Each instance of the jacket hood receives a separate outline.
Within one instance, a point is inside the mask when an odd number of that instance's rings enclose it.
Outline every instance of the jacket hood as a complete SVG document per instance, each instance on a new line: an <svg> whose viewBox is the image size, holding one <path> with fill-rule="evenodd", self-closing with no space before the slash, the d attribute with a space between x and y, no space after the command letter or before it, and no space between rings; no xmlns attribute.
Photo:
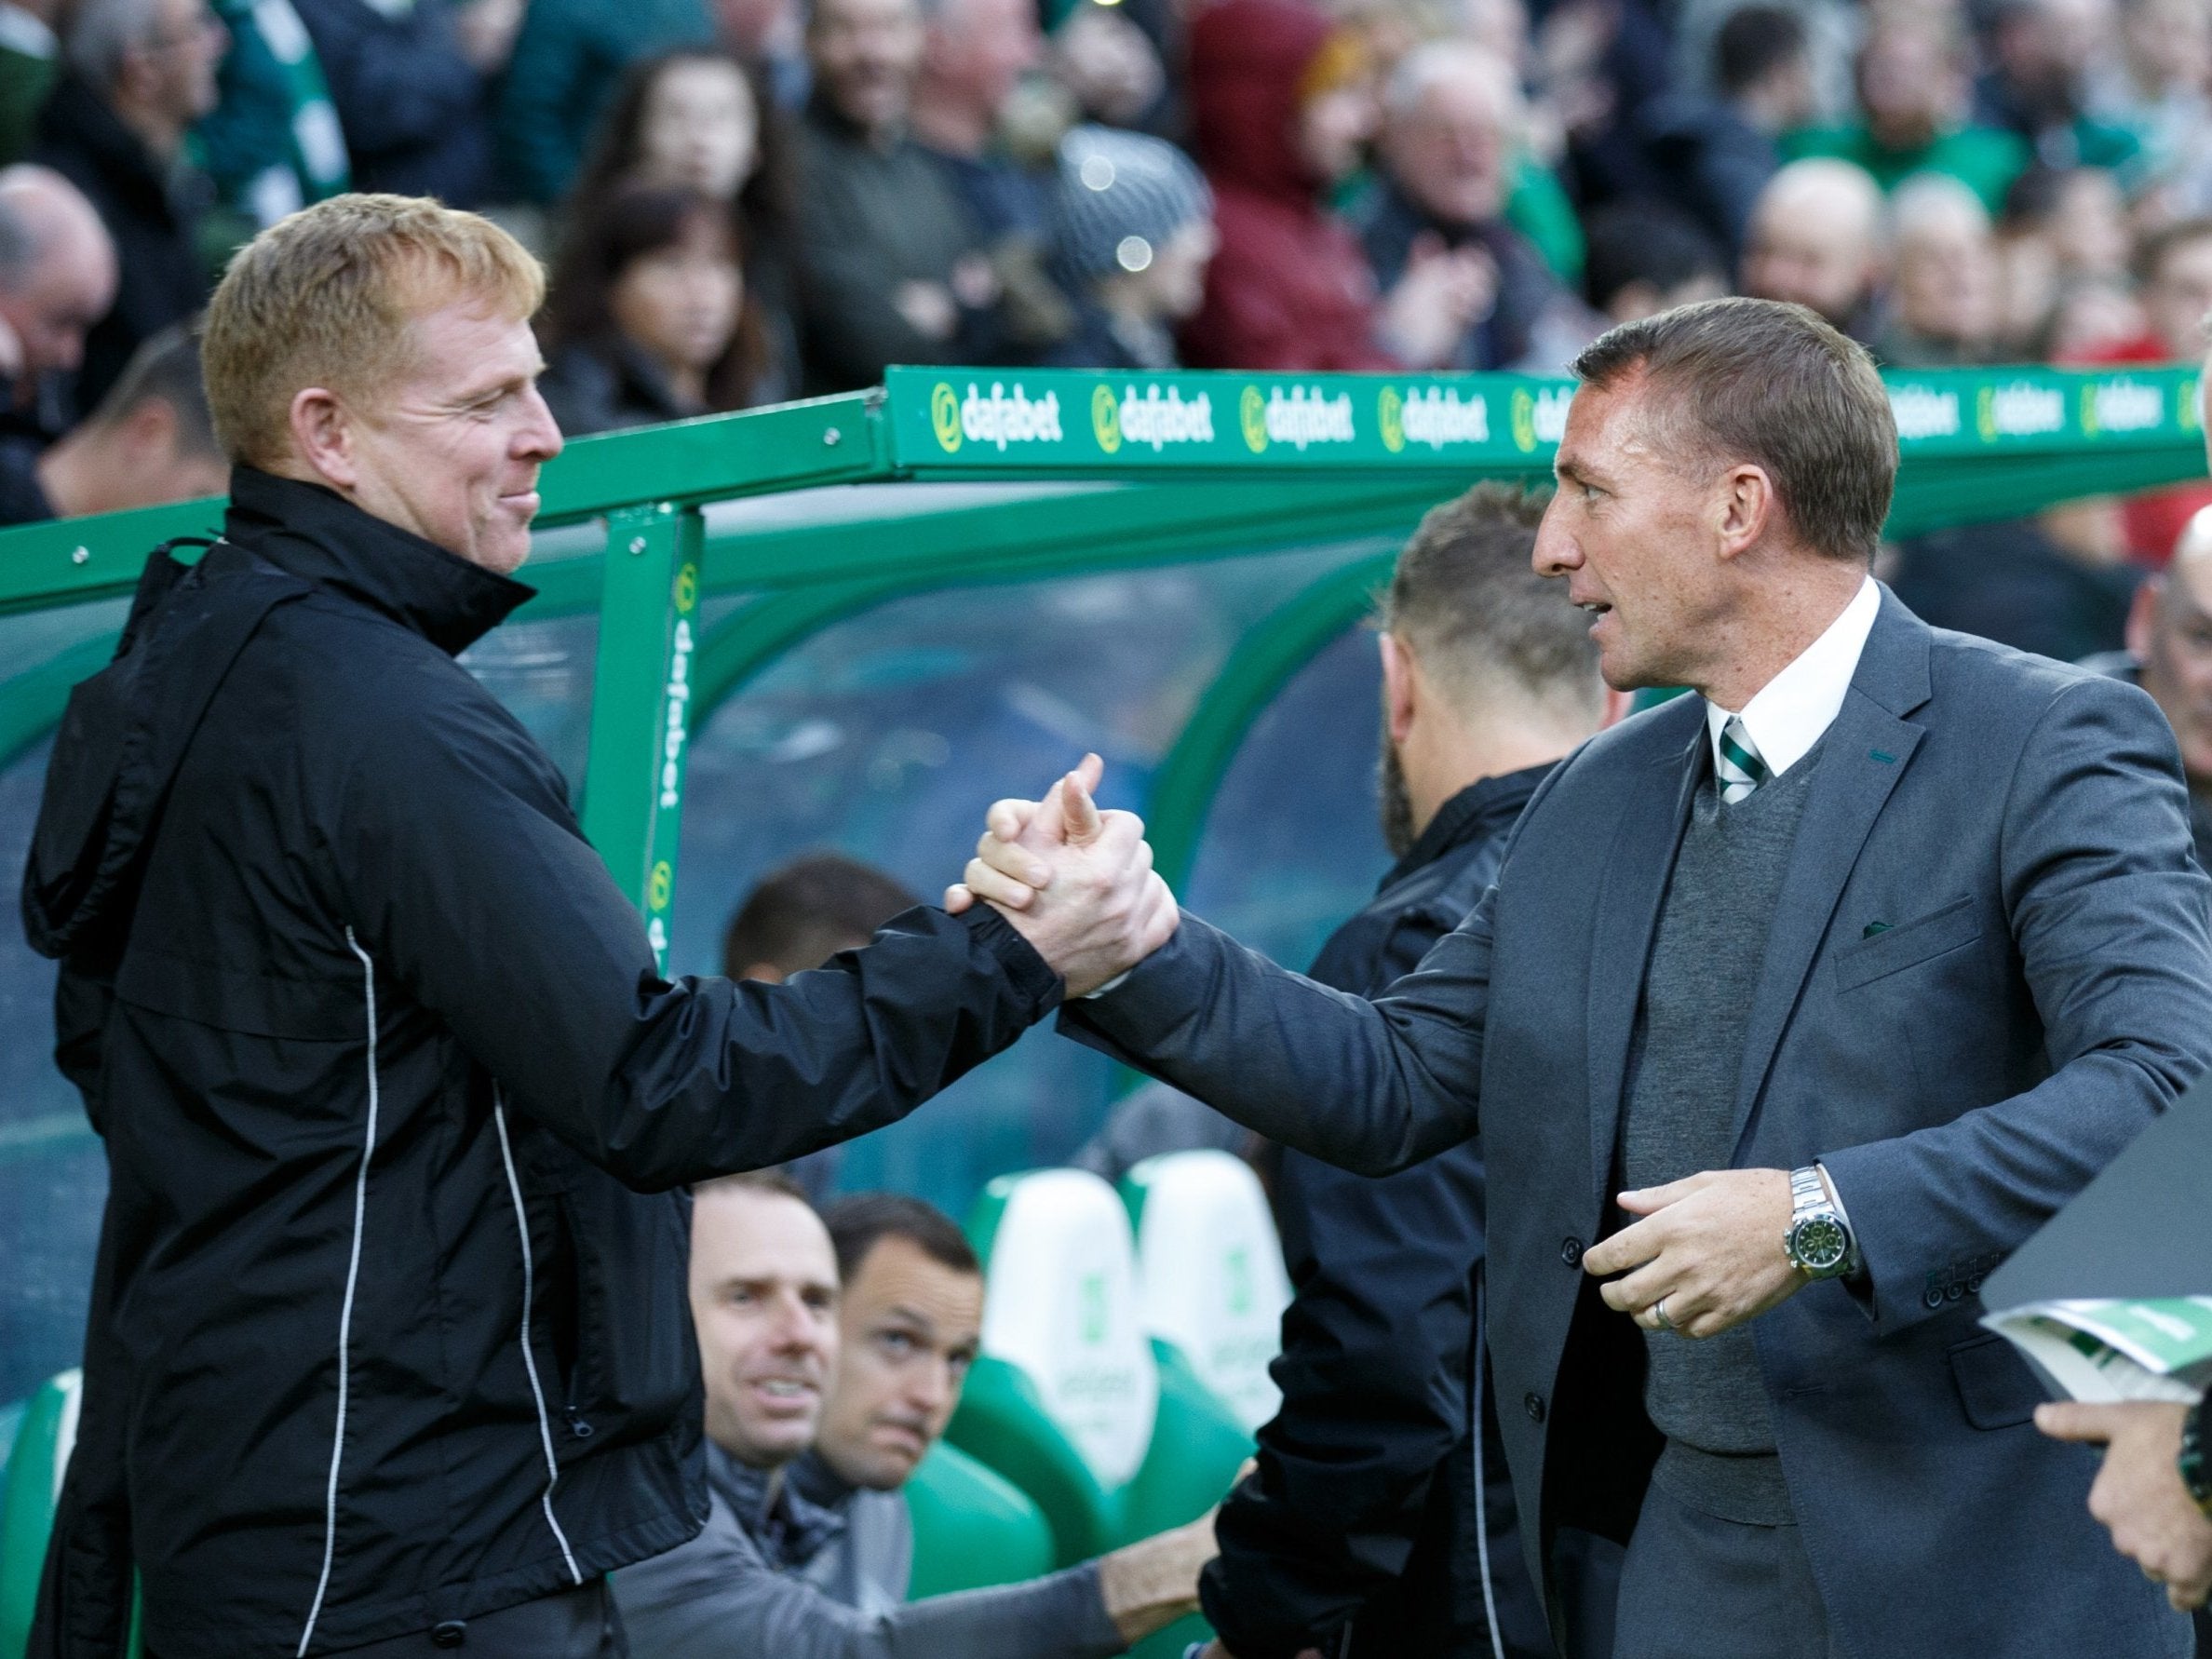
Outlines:
<svg viewBox="0 0 2212 1659"><path fill-rule="evenodd" d="M1310 206L1318 187L1296 148L1294 134L1301 103L1301 82L1335 31L1329 18L1301 0L1221 0L1201 11L1191 27L1188 71L1196 153L1212 181Z"/></svg>
<svg viewBox="0 0 2212 1659"><path fill-rule="evenodd" d="M189 568L164 546L150 556L113 661L73 691L54 743L20 895L26 937L43 954L98 963L120 949L128 928L139 870L190 741L236 658L272 610L321 590L337 592L377 611L455 654L506 616L534 590L468 563L319 488L242 467L236 469L224 537Z"/></svg>

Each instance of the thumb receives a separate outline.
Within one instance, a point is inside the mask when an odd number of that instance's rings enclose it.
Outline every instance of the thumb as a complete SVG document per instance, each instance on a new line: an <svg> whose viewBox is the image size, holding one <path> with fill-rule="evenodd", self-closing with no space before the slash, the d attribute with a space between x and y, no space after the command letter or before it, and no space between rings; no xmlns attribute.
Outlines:
<svg viewBox="0 0 2212 1659"><path fill-rule="evenodd" d="M1060 798L1066 820L1065 840L1070 845L1086 845L1097 840L1101 830L1102 821L1088 786L1080 771L1069 773L1056 794Z"/></svg>
<svg viewBox="0 0 2212 1659"><path fill-rule="evenodd" d="M2058 1440L2097 1445L2103 1445L2111 1438L2118 1426L2112 1408L2076 1401L2041 1403L2035 1409L2035 1425L2047 1436Z"/></svg>
<svg viewBox="0 0 2212 1659"><path fill-rule="evenodd" d="M1095 793L1102 778L1103 771L1103 762L1101 757L1094 751L1085 753L1073 775L1081 780L1086 790Z"/></svg>

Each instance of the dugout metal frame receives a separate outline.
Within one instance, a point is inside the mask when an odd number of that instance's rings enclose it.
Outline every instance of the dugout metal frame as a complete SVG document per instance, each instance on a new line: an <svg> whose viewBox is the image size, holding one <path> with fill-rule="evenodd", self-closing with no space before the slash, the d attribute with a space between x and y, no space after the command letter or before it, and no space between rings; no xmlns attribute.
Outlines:
<svg viewBox="0 0 2212 1659"><path fill-rule="evenodd" d="M540 590L526 617L597 608L600 623L584 825L665 952L689 731L714 707L808 635L890 599L931 588L1237 556L1334 537L1404 533L1428 506L1481 477L1543 479L1563 424L1572 382L1509 376L1262 375L894 368L880 389L575 441L544 471L541 526L601 525L596 546L542 553L521 574ZM1888 374L1903 463L1889 533L1897 536L2204 476L2198 372L2187 367L2109 371L2002 369ZM1345 564L1291 595L1239 642L1156 776L1148 816L1161 868L1172 882L1191 866L1215 784L1253 719L1294 671L1365 611L1387 558ZM0 532L0 615L128 594L149 547L172 536L217 533L219 500ZM925 481L1084 485L1074 492L1014 492L940 511L905 512L892 492L870 513L712 541L703 510L720 501L825 487ZM70 686L105 662L114 635L102 632L33 664L0 665L0 764L52 727ZM700 600L739 588L762 595L711 630L698 626Z"/></svg>

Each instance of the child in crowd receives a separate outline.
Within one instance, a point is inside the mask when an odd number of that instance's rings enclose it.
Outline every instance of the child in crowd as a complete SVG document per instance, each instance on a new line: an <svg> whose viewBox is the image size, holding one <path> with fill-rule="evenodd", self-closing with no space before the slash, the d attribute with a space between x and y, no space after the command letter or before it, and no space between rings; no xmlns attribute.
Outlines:
<svg viewBox="0 0 2212 1659"><path fill-rule="evenodd" d="M1158 370L1177 367L1174 330L1203 303L1207 270L1219 243L1211 220L1211 194L1196 167L1171 144L1147 136L1091 125L1072 128L1060 143L1048 242L1054 275L1076 308L1076 328L1050 358L1057 366Z"/></svg>

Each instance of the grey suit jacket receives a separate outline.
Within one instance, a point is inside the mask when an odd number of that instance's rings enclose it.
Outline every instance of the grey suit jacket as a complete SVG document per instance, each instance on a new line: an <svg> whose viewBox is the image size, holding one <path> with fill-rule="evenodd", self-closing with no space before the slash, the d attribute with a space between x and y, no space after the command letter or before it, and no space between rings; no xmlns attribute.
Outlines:
<svg viewBox="0 0 2212 1659"><path fill-rule="evenodd" d="M1862 1241L1865 1277L1811 1285L1753 1326L1787 1477L1840 1652L1864 1659L2187 1655L2190 1629L2084 1513L2095 1457L2034 1432L2035 1382L2005 1344L1976 1328L1980 1277L2069 1198L2212 1060L2212 888L2192 859L2187 801L2173 737L2149 697L2107 679L1924 625L1887 593L1848 695L1822 749L1754 1002L1735 1113L1737 1167L1828 1165ZM1482 1127L1490 1172L1490 1337L1508 1454L1540 1584L1545 1543L1563 1523L1626 1536L1658 1443L1640 1408L1641 1347L1625 1317L1603 1309L1578 1263L1585 1244L1614 1229L1615 1144L1646 959L1705 749L1705 704L1686 695L1600 735L1570 758L1529 804L1495 887L1415 971L1372 1005L1280 970L1195 919L1111 993L1067 1007L1063 1028L1292 1146L1372 1174L1405 1167Z"/></svg>

